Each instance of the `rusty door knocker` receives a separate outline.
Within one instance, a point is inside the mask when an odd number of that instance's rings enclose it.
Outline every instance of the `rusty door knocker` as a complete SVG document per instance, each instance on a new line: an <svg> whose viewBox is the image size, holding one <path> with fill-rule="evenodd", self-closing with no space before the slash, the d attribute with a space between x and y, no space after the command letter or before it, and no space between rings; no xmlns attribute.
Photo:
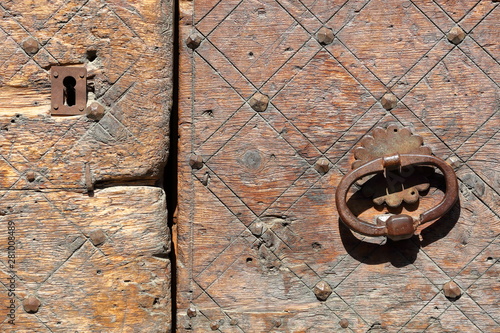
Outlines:
<svg viewBox="0 0 500 333"><path fill-rule="evenodd" d="M371 135L367 135L360 141L361 146L354 150L355 161L352 166L353 170L343 177L336 190L336 204L341 221L351 229L361 234L371 236L386 236L393 240L399 240L411 238L420 225L436 220L450 210L458 198L458 185L455 173L451 166L443 160L431 155L430 148L423 146L423 140L420 136L412 135L409 129L392 125L385 129L379 127L374 129ZM347 204L346 199L349 188L358 180L369 175L401 169L407 167L413 168L424 165L431 165L440 169L445 179L446 191L444 198L434 207L420 214L418 218L403 214L390 215L385 221L380 218L376 218L376 224L366 222L361 220L351 212ZM379 200L378 204L384 203L392 207L399 205L402 201L413 202L418 198L418 191L424 189L417 186L384 196L383 200Z"/></svg>

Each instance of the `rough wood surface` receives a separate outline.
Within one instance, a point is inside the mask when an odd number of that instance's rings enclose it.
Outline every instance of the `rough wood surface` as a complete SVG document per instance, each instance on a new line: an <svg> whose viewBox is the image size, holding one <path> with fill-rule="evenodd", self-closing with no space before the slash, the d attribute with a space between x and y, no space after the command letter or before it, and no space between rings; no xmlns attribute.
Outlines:
<svg viewBox="0 0 500 333"><path fill-rule="evenodd" d="M168 0L15 1L0 3L0 161L0 228L5 231L0 237L1 282L7 288L7 252L5 245L9 223L15 223L17 244L16 321L13 327L7 319L8 289L1 292L1 332L164 332L170 330L171 314L169 243L164 192L159 187L168 154L169 119L172 102L173 2ZM84 66L87 70L87 105L97 101L105 108L102 120L84 116L51 116L51 66ZM31 293L41 301L39 311L33 314L26 312L21 304ZM94 240L104 236L106 241L101 245Z"/></svg>
<svg viewBox="0 0 500 333"><path fill-rule="evenodd" d="M16 243L14 268L17 273L15 293L16 318L15 325L9 324L7 315L10 309L3 305L0 314L3 319L0 328L1 332L18 332L22 330L33 332L65 332L78 330L84 332L166 332L170 319L170 264L168 258L169 234L166 224L165 195L161 189L149 187L123 186L94 191L94 196L64 191L11 191L2 193L2 212L0 222L3 232L0 242L1 279L7 290L10 273L7 250L8 244L7 226L14 222ZM42 302L37 313L30 314L23 309L23 302L31 294ZM1 304L9 304L8 292L4 290L0 295Z"/></svg>
<svg viewBox="0 0 500 333"><path fill-rule="evenodd" d="M16 188L85 188L84 164L90 164L93 183L132 180L138 180L151 185L159 178L166 160L168 143L168 121L171 107L172 65L172 3L168 1L135 1L131 2L91 0L87 1L57 1L50 6L20 1L8 1L1 4L0 36L3 46L0 55L0 103L1 153L11 166L13 176L18 178ZM50 67L54 65L86 66L88 73L88 104L96 100L105 107L106 115L97 123L83 116L50 117ZM34 55L23 50L23 42L30 38L34 39L40 48ZM38 177L36 182L28 187L24 184L26 170L36 171ZM1 178L0 188L11 188L11 179Z"/></svg>
<svg viewBox="0 0 500 333"><path fill-rule="evenodd" d="M487 1L365 1L180 1L180 145L179 204L177 231L177 329L181 332L342 332L500 332L498 267L499 263L500 203L498 157L500 39L492 32L498 29L499 4ZM335 188L354 160L352 150L361 138L376 126L406 126L421 136L436 156L450 161L456 170L460 186L459 202L440 220L410 240L395 242L353 234L340 222L334 202ZM438 203L443 197L443 178L436 173L431 179L431 190L415 205L408 205L400 209L413 217ZM351 189L350 206L369 222L382 211ZM457 283L463 295L454 302L444 296L442 288L448 280ZM458 46L448 41L447 32L458 24L467 34ZM253 110L250 100L256 92L270 97L266 110ZM335 38L331 44L319 44L315 33L323 26L332 30ZM315 286L323 280L333 289L325 302L315 297ZM387 91L397 96L397 105L386 111L380 100ZM327 161L327 173L318 172L314 165L321 157ZM189 47L185 43L188 37L200 39L199 46ZM195 155L204 160L200 168L191 166Z"/></svg>

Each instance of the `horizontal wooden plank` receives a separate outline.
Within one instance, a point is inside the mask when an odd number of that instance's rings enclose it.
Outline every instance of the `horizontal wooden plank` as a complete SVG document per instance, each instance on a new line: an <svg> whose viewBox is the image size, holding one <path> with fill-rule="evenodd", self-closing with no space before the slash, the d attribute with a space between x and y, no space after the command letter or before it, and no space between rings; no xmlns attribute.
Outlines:
<svg viewBox="0 0 500 333"><path fill-rule="evenodd" d="M0 303L9 305L12 299L14 303L15 327L6 320L0 324L0 330L4 332L18 332L19 328L32 329L38 332L76 331L166 332L170 322L170 264L168 257L170 239L166 223L165 194L160 188L124 186L94 191L94 196L64 191L16 191L2 192L2 212L0 218L0 277L5 286L0 293ZM27 313L24 308L26 300L31 294L41 302L37 313ZM7 319L10 309L2 305L0 316ZM11 282L12 271L16 275ZM10 286L14 287L10 295Z"/></svg>

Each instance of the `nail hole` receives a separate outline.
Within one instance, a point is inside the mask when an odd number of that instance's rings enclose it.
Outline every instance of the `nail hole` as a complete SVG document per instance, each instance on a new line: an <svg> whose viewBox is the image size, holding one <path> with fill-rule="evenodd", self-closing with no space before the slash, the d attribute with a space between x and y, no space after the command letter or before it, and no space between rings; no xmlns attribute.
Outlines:
<svg viewBox="0 0 500 333"><path fill-rule="evenodd" d="M398 132L398 129L396 128L395 127L394 132Z"/></svg>
<svg viewBox="0 0 500 333"><path fill-rule="evenodd" d="M491 257L487 257L487 261L491 261L494 259Z"/></svg>
<svg viewBox="0 0 500 333"><path fill-rule="evenodd" d="M101 274L102 272L102 270L97 270L96 272L97 274Z"/></svg>
<svg viewBox="0 0 500 333"><path fill-rule="evenodd" d="M87 50L86 56L89 61L92 62L97 58L97 51L95 50Z"/></svg>
<svg viewBox="0 0 500 333"><path fill-rule="evenodd" d="M253 52L249 52L248 54L249 56L253 56L255 54Z"/></svg>
<svg viewBox="0 0 500 333"><path fill-rule="evenodd" d="M411 195L415 195L415 191L411 191L410 195L411 193Z"/></svg>
<svg viewBox="0 0 500 333"><path fill-rule="evenodd" d="M315 242L311 244L312 248L316 250L318 250L322 248L322 245L320 243L316 242Z"/></svg>
<svg viewBox="0 0 500 333"><path fill-rule="evenodd" d="M253 259L249 257L250 258L246 258L246 262L249 263L253 261Z"/></svg>

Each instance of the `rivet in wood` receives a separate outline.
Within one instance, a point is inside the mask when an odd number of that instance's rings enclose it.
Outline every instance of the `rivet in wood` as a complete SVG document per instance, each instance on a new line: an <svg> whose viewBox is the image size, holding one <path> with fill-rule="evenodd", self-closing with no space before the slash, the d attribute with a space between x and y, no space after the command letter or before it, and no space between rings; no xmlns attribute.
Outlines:
<svg viewBox="0 0 500 333"><path fill-rule="evenodd" d="M325 158L321 158L317 160L314 166L315 170L321 174L324 174L328 172L330 168L330 166L329 161Z"/></svg>
<svg viewBox="0 0 500 333"><path fill-rule="evenodd" d="M334 38L334 34L331 28L322 27L317 33L316 35L318 42L322 44L323 45L331 44L333 42Z"/></svg>
<svg viewBox="0 0 500 333"><path fill-rule="evenodd" d="M450 282L446 282L443 286L443 290L444 294L447 298L453 299L456 299L460 297L462 293L459 286L453 281L448 281Z"/></svg>
<svg viewBox="0 0 500 333"><path fill-rule="evenodd" d="M200 43L201 45L202 37L197 33L192 33L186 40L186 45L193 50L199 47Z"/></svg>
<svg viewBox="0 0 500 333"><path fill-rule="evenodd" d="M339 325L343 328L347 328L349 325L349 321L346 319L344 318L339 321Z"/></svg>
<svg viewBox="0 0 500 333"><path fill-rule="evenodd" d="M275 319L274 322L274 327L279 328L282 324L282 320L280 319Z"/></svg>
<svg viewBox="0 0 500 333"><path fill-rule="evenodd" d="M197 312L195 307L194 306L190 306L187 310L186 312L188 316L188 317L192 318L197 316Z"/></svg>
<svg viewBox="0 0 500 333"><path fill-rule="evenodd" d="M398 100L396 96L394 94L390 93L386 93L383 97L382 96L381 103L385 110L390 110L396 107Z"/></svg>
<svg viewBox="0 0 500 333"><path fill-rule="evenodd" d="M457 169L461 166L461 162L459 158L456 156L450 156L446 161L447 163L455 169Z"/></svg>
<svg viewBox="0 0 500 333"><path fill-rule="evenodd" d="M99 103L95 101L94 100L86 109L86 117L95 121L98 121L102 119L105 113L105 110L103 106Z"/></svg>
<svg viewBox="0 0 500 333"><path fill-rule="evenodd" d="M236 318L232 318L229 323L232 327L233 326L238 325L238 320Z"/></svg>
<svg viewBox="0 0 500 333"><path fill-rule="evenodd" d="M22 45L26 53L31 54L35 54L39 49L39 45L37 41L34 38L30 37L24 41Z"/></svg>
<svg viewBox="0 0 500 333"><path fill-rule="evenodd" d="M250 227L250 229L253 235L257 237L260 237L266 230L267 229L263 222L257 221L258 222L254 222Z"/></svg>
<svg viewBox="0 0 500 333"><path fill-rule="evenodd" d="M248 103L252 108L253 109L258 112L262 112L266 110L268 106L269 101L269 97L266 95L257 92L250 98Z"/></svg>
<svg viewBox="0 0 500 333"><path fill-rule="evenodd" d="M23 302L23 306L24 310L28 313L34 313L38 312L39 306L40 308L41 303L39 299L32 295L29 295Z"/></svg>
<svg viewBox="0 0 500 333"><path fill-rule="evenodd" d="M34 171L29 171L26 173L26 177L29 182L31 182L35 181L36 176Z"/></svg>
<svg viewBox="0 0 500 333"><path fill-rule="evenodd" d="M106 238L106 236L102 229L98 229L91 232L90 231L89 237L93 245L97 246L102 244L105 242Z"/></svg>
<svg viewBox="0 0 500 333"><path fill-rule="evenodd" d="M58 111L59 107L58 105L54 105L53 107L56 111L57 109Z"/></svg>
<svg viewBox="0 0 500 333"><path fill-rule="evenodd" d="M220 322L218 321L214 321L210 324L210 328L215 331L216 330L218 330L220 326Z"/></svg>
<svg viewBox="0 0 500 333"><path fill-rule="evenodd" d="M319 301L326 301L331 294L332 293L332 289L330 285L326 282L322 280L323 281L318 282L314 288L313 289L314 293Z"/></svg>
<svg viewBox="0 0 500 333"><path fill-rule="evenodd" d="M54 73L53 71L53 76L56 78L60 77L59 76L59 74L56 70Z"/></svg>
<svg viewBox="0 0 500 333"><path fill-rule="evenodd" d="M447 37L450 42L456 45L457 45L463 41L466 35L465 33L460 27L456 26L455 26L448 32Z"/></svg>
<svg viewBox="0 0 500 333"><path fill-rule="evenodd" d="M192 154L189 161L189 165L190 165L192 169L201 169L203 166L203 160L202 156L194 154Z"/></svg>

